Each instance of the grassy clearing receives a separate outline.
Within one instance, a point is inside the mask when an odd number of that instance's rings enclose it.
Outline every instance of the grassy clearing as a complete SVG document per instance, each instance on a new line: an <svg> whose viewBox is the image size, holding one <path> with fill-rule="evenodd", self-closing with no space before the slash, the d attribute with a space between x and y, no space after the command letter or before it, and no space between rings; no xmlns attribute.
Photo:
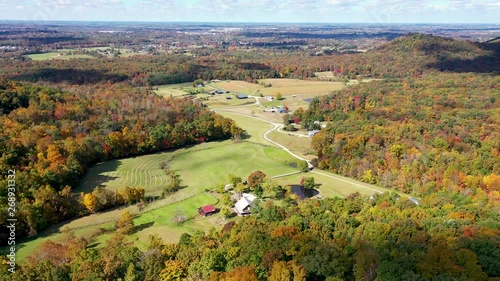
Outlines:
<svg viewBox="0 0 500 281"><path fill-rule="evenodd" d="M218 184L222 183L226 183L228 174L232 173L246 178L252 171L260 170L271 176L296 171L288 164L297 162L294 158L284 151L279 149L255 144L247 142L242 142L237 144L229 143L223 147L202 150L195 153L189 153L178 155L172 163L172 168L178 172L183 180L183 184L190 187L179 191L179 193L185 192L201 192L207 188L211 189Z"/></svg>
<svg viewBox="0 0 500 281"><path fill-rule="evenodd" d="M284 96L298 95L309 94L313 94L318 95L327 94L333 91L340 90L345 87L344 83L339 82L317 81L309 81L294 79L263 79L258 82L269 83L274 86L267 88L260 89L260 93L267 96L274 96L276 92L280 92Z"/></svg>
<svg viewBox="0 0 500 281"><path fill-rule="evenodd" d="M273 145L263 138L263 134L270 129L274 127L270 124L260 120L246 116L245 116L230 112L220 112L218 113L224 116L230 118L235 121L238 126L245 130L249 138L245 139L245 141L257 143L265 145Z"/></svg>
<svg viewBox="0 0 500 281"><path fill-rule="evenodd" d="M214 222L207 224L207 220L199 215L197 211L199 207L211 204L216 204L218 200L214 197L207 193L203 193L198 195L165 207L141 214L134 219L135 226L139 228L145 227L145 228L131 235L131 239L136 240L139 246L145 246L147 239L150 234L157 234L164 239L165 242L178 242L180 236L184 233L192 233L198 230L206 231L212 226ZM180 225L174 222L174 217L177 215L183 215L187 220L186 222ZM198 221L202 221L205 225L198 223Z"/></svg>
<svg viewBox="0 0 500 281"><path fill-rule="evenodd" d="M338 81L341 79L337 77L336 77L332 71L326 71L322 72L315 72L315 76L320 80L334 81Z"/></svg>
<svg viewBox="0 0 500 281"><path fill-rule="evenodd" d="M201 94L197 95L197 99L202 99L202 102L208 106L210 108L216 108L229 107L236 106L247 105L255 103L255 99L254 98L242 99L237 99L235 95L233 94L220 94L212 95L204 94ZM230 96L230 99L225 98Z"/></svg>
<svg viewBox="0 0 500 281"><path fill-rule="evenodd" d="M36 54L31 54L26 56L30 58L33 60L38 61L56 59L73 59L82 58L91 59L95 59L95 57L88 55L81 54L77 55L72 55L68 53L54 52L48 52L50 53Z"/></svg>
<svg viewBox="0 0 500 281"><path fill-rule="evenodd" d="M121 171L129 171L109 180L101 183L108 188L122 187L121 182L131 181L133 177L138 184L139 178L151 182L147 173L147 166L156 167L159 162L167 158L173 158L172 167L183 179L184 188L164 199L151 203L141 213L135 205L127 207L132 213L140 215L135 220L136 225L144 224L151 221L156 222L130 237L141 245L145 243L148 234L158 233L167 241L176 242L182 233L187 232L191 233L197 230L205 230L223 224L220 217L215 216L205 220L196 217L181 226L172 227L172 213L176 214L178 210L190 217L195 213L197 207L215 202L217 200L203 190L212 188L216 185L227 181L227 174L232 173L245 177L255 170L261 170L271 176L296 171L289 164L297 161L287 153L279 149L245 141L236 144L231 141L201 144L190 148L181 149L174 151L108 162L92 167L86 176L87 181L90 176L106 180L101 174ZM62 237L61 230L67 228L74 230L77 235L82 235L89 238L101 228L112 229L124 208L122 208L88 216L54 226L40 234L40 238L22 243L18 253L21 260L25 258L44 242L48 240L56 241ZM110 234L105 234L100 236L92 243L100 243L106 240ZM154 190L150 185L146 184L147 194L152 194Z"/></svg>
<svg viewBox="0 0 500 281"><path fill-rule="evenodd" d="M293 152L298 155L302 157L311 160L316 156L309 154L313 151L310 149L311 143L311 138L307 137L299 137L295 135L290 135L280 132L274 131L270 133L269 132L268 137L272 140L283 145L288 148ZM301 132L293 132L299 134Z"/></svg>
<svg viewBox="0 0 500 281"><path fill-rule="evenodd" d="M370 195L377 192L386 192L390 190L379 187L369 184L331 173L326 171L318 170L318 173L314 172L303 173L275 179L275 181L282 185L299 184L303 176L304 177L314 177L316 183L322 184L319 188L319 195L323 197L346 197L350 194L357 192L363 195Z"/></svg>
<svg viewBox="0 0 500 281"><path fill-rule="evenodd" d="M258 90L265 88L262 85L250 83L243 81L232 80L230 81L225 81L214 83L211 84L211 86L225 90L233 92L241 93L250 94L254 93L257 89Z"/></svg>

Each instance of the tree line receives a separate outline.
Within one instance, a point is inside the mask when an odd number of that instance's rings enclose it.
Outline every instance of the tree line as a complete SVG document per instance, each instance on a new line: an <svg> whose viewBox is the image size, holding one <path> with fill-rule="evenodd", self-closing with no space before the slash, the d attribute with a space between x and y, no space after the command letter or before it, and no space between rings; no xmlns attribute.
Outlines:
<svg viewBox="0 0 500 281"><path fill-rule="evenodd" d="M100 210L99 206L115 206L131 200L117 199L112 203L100 203L93 198L92 193L82 196L75 195L77 183L89 166L97 162L151 153L209 141L227 139L240 134L241 130L230 120L207 110L200 104L187 99L178 99L162 98L149 91L124 85L108 84L98 84L93 86L57 88L16 82L9 80L0 80L0 87L0 144L0 164L2 176L0 191L0 202L1 236L6 235L4 226L7 216L7 178L5 174L10 169L16 169L18 209L17 215L18 221L17 231L20 238L26 235L32 236L50 224ZM78 206L89 206L83 202L95 202L96 207L79 209Z"/></svg>

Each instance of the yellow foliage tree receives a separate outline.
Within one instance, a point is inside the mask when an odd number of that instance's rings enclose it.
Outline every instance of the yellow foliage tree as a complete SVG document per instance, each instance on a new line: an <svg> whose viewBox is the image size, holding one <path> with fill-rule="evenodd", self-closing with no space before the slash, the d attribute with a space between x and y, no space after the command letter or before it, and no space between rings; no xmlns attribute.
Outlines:
<svg viewBox="0 0 500 281"><path fill-rule="evenodd" d="M161 280L166 281L178 281L182 280L186 277L185 273L185 269L183 265L180 261L174 260L169 260L165 262L165 268L161 271L160 276Z"/></svg>
<svg viewBox="0 0 500 281"><path fill-rule="evenodd" d="M124 210L121 214L121 215L117 222L117 227L120 233L127 234L131 233L134 227L133 216L128 210Z"/></svg>
<svg viewBox="0 0 500 281"><path fill-rule="evenodd" d="M89 212L93 213L96 211L97 201L95 197L92 193L88 193L87 195L86 193L83 199L83 202L85 206Z"/></svg>

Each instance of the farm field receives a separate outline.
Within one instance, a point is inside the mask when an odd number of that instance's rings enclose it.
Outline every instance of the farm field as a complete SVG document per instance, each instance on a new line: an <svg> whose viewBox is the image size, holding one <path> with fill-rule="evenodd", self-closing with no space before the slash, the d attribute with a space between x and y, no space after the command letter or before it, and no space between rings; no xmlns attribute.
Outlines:
<svg viewBox="0 0 500 281"><path fill-rule="evenodd" d="M247 82L243 81L233 80L229 80L227 81L223 81L215 83L213 81L210 85L213 87L234 92L248 94L252 94L256 92L256 91L265 88L261 85Z"/></svg>
<svg viewBox="0 0 500 281"><path fill-rule="evenodd" d="M138 210L137 205L126 207L132 214L139 214L134 221L136 225L147 224L154 220L154 224L131 236L131 240L138 240L138 245L144 244L148 234L158 233L166 241L175 242L183 232L192 233L197 230L207 230L211 227L222 225L221 216L213 216L205 220L196 216L196 208L203 205L216 203L216 199L205 192L205 189L212 189L215 185L226 182L228 173L233 173L244 178L256 170L261 170L271 176L296 171L289 165L297 160L283 150L246 141L236 144L231 141L223 142L202 144L189 148L168 152L107 162L95 166L90 169L78 191L82 191L90 186L83 183L95 182L95 179L104 180L101 184L107 188L115 189L126 185L145 187L147 196L159 194L158 186L150 186L150 181L146 167L153 167L158 163L169 158L173 159L171 167L181 176L183 188L164 199L153 202L142 211ZM41 233L39 238L20 244L19 257L23 259L45 241L50 240L55 241L61 238L63 228L74 230L76 235L90 238L95 236L99 229L112 229L123 209L116 209L88 216L54 226ZM172 225L171 219L179 210L188 217L195 217L181 226ZM101 234L91 243L99 243L105 240L108 234ZM121 171L116 178L107 177L106 174ZM161 170L152 168L149 173L156 175Z"/></svg>
<svg viewBox="0 0 500 281"><path fill-rule="evenodd" d="M352 193L358 192L363 195L370 195L374 193L390 192L390 190L379 187L369 184L331 173L330 172L321 170L317 171L314 170L307 173L302 173L274 179L276 182L282 185L299 184L303 176L304 177L314 177L317 184L323 184L318 188L319 192L319 196L326 197L345 197Z"/></svg>
<svg viewBox="0 0 500 281"><path fill-rule="evenodd" d="M128 236L129 241L133 241L143 250L150 234L158 234L166 242L177 242L182 233L193 233L198 230L206 231L211 227L218 227L225 222L219 214L206 218L197 215L197 208L205 205L217 203L217 199L208 193L202 193L192 197L157 208L151 211L147 208L140 213L135 205L102 213L95 214L53 226L39 234L38 238L33 240L19 243L17 255L18 261L22 262L42 244L48 240L56 242L64 238L65 234L64 230L74 231L75 235L91 241L89 245L95 247L100 247L114 233L115 223L123 210L127 209L132 213L136 214L134 221L137 231ZM173 220L174 216L178 214L182 214L188 219L183 225L177 225Z"/></svg>
<svg viewBox="0 0 500 281"><path fill-rule="evenodd" d="M84 58L95 59L96 57L86 54L78 54L72 55L71 52L74 51L82 51L86 50L91 51L98 51L102 52L107 51L111 51L112 48L109 47L90 47L92 48L70 49L59 49L56 51L37 54L30 54L26 56L36 61L50 60L55 59L71 59ZM120 51L120 57L127 57L137 55L143 55L146 53L141 53L135 52L131 49L123 48L113 48L116 51ZM100 53L110 58L114 57L113 53L104 54L106 53Z"/></svg>
<svg viewBox="0 0 500 281"><path fill-rule="evenodd" d="M308 153L313 152L310 148L311 144L311 137L300 137L293 135L288 135L287 132L281 132L273 131L267 135L272 140L282 145L283 145L289 149L294 153L306 159L311 160L316 156ZM292 132L296 134L302 134L299 130L298 132Z"/></svg>
<svg viewBox="0 0 500 281"><path fill-rule="evenodd" d="M238 106L246 105L250 105L255 103L255 99L250 97L246 99L237 99L235 94L220 94L212 95L204 94L200 94L196 96L200 100L210 108L218 108ZM226 97L230 97L232 99L227 99Z"/></svg>
<svg viewBox="0 0 500 281"><path fill-rule="evenodd" d="M200 87L202 88L194 87L192 86L192 82L188 82L186 83L172 84L162 85L158 85L153 87L156 94L168 97L172 95L174 97L180 96L187 95L191 92L206 92L211 90L211 88L207 87Z"/></svg>
<svg viewBox="0 0 500 281"><path fill-rule="evenodd" d="M197 194L207 188L213 188L216 184L223 183L229 173L235 173L245 177L258 168L271 175L291 172L291 168L287 164L279 165L280 162L292 163L296 160L283 151L278 159L270 159L267 155L272 148L247 142L235 143L231 141L223 142L206 143L189 148L180 149L172 152L167 152L111 161L100 163L89 169L76 190L85 192L89 192L98 186L114 190L128 186L145 188L147 196L159 196L162 192L162 188L167 182L167 176L159 167L161 162L171 160L171 167L183 178L183 185L190 187L177 191L176 196Z"/></svg>
<svg viewBox="0 0 500 281"><path fill-rule="evenodd" d="M68 54L61 55L61 52L48 52L50 53L34 54L26 55L33 60L38 61L56 59L75 59L80 58L95 59L95 57L88 55L80 54L76 55L72 55Z"/></svg>
<svg viewBox="0 0 500 281"><path fill-rule="evenodd" d="M341 90L345 87L344 83L340 82L317 81L313 81L293 79L263 79L258 82L268 83L272 84L272 87L260 89L260 93L264 95L274 96L276 92L280 92L284 96L311 94L318 95L327 94L333 91Z"/></svg>
<svg viewBox="0 0 500 281"><path fill-rule="evenodd" d="M276 92L280 92L284 97L294 95L308 95L312 94L315 96L323 94L327 94L333 91L342 89L346 83L338 82L321 81L275 78L277 79L262 79L258 81L261 83L268 84L272 84L272 87L265 87L259 84L255 84L242 81L236 81L232 80L229 82L224 81L216 83L212 83L212 86L225 90L257 95L262 94L266 96L275 96Z"/></svg>
<svg viewBox="0 0 500 281"><path fill-rule="evenodd" d="M245 139L245 141L252 142L265 145L273 145L263 138L263 134L274 126L261 120L254 118L237 114L237 113L222 111L218 113L235 121L238 126L245 130L249 138Z"/></svg>

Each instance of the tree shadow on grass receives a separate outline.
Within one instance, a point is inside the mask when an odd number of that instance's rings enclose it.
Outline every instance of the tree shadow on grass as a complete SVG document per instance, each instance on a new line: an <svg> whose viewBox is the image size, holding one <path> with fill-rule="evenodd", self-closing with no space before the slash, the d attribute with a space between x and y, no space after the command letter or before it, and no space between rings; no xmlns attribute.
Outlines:
<svg viewBox="0 0 500 281"><path fill-rule="evenodd" d="M88 193L93 191L95 187L105 187L105 183L112 181L119 177L107 175L104 173L116 171L120 165L120 160L113 160L109 161L98 163L89 168L85 174L81 178L79 182L75 191Z"/></svg>
<svg viewBox="0 0 500 281"><path fill-rule="evenodd" d="M134 234L150 227L154 225L154 222L147 222L149 223L145 223L135 226L134 227L131 233L129 234Z"/></svg>

